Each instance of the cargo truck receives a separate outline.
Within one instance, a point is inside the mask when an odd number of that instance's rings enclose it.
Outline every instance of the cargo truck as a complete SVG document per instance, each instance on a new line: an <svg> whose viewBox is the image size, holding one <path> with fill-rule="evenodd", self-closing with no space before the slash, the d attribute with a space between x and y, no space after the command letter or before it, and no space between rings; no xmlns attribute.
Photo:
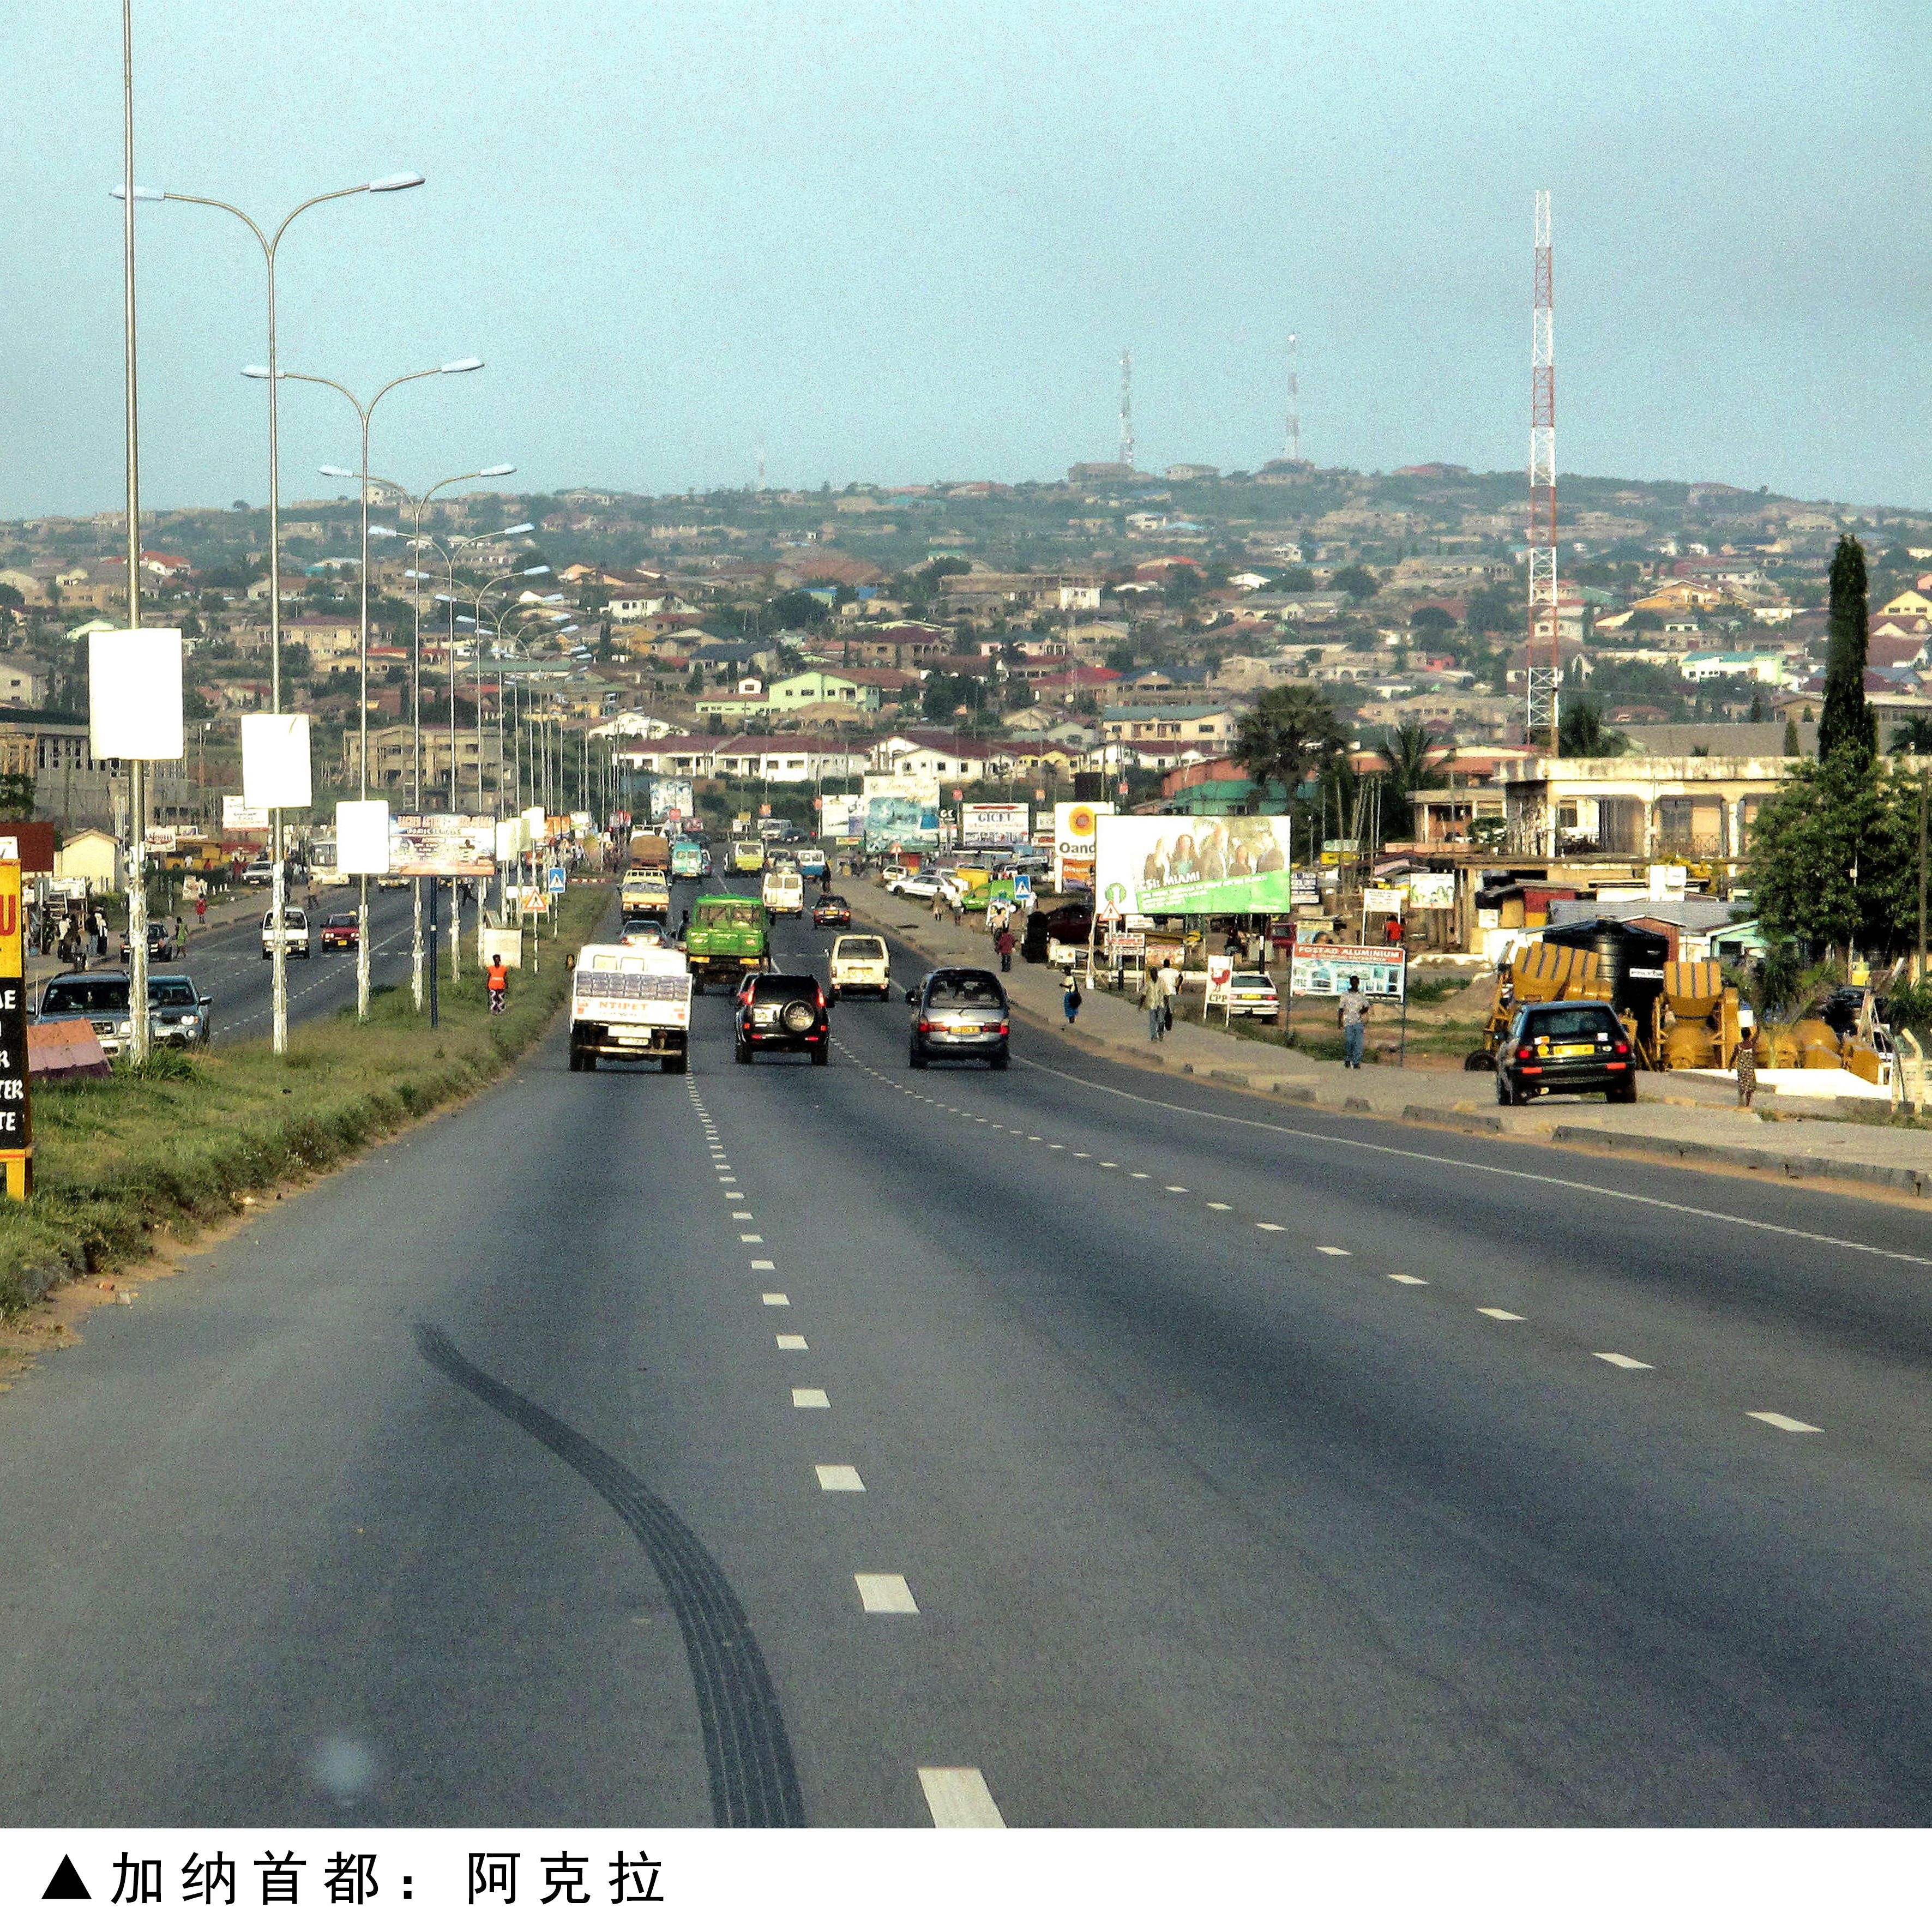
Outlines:
<svg viewBox="0 0 1932 1932"><path fill-rule="evenodd" d="M768 964L766 914L760 902L734 896L701 896L694 902L683 938L691 972L699 993L711 982L733 985L745 974Z"/></svg>
<svg viewBox="0 0 1932 1932"><path fill-rule="evenodd" d="M630 867L649 867L664 870L670 866L670 842L662 833L646 831L634 833L629 840L627 856Z"/></svg>
<svg viewBox="0 0 1932 1932"><path fill-rule="evenodd" d="M687 1070L688 1030L693 985L685 956L672 947L635 947L602 942L586 946L574 962L569 1070L594 1071L600 1059L657 1059L663 1072L682 1074Z"/></svg>
<svg viewBox="0 0 1932 1932"><path fill-rule="evenodd" d="M620 887L620 906L626 916L667 915L669 909L670 896L668 880L665 872L658 867L634 866L625 875Z"/></svg>

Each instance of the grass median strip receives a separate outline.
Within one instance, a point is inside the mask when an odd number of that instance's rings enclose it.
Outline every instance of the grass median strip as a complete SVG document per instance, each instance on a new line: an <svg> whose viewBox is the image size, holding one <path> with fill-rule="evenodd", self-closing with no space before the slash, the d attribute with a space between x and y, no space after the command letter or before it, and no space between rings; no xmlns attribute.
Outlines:
<svg viewBox="0 0 1932 1932"><path fill-rule="evenodd" d="M542 938L536 968L514 974L506 1012L491 1019L480 974L469 962L460 986L449 984L445 956L438 1029L415 1011L406 985L375 994L367 1024L358 1025L352 1012L292 1028L288 1054L278 1060L265 1040L192 1054L158 1052L143 1070L119 1067L107 1078L45 1084L34 1094L35 1194L27 1203L0 1202L0 1312L18 1311L65 1274L126 1264L150 1252L158 1234L186 1234L242 1212L262 1191L330 1169L413 1120L486 1088L543 1033L568 994L566 958L595 927L610 902L608 887L578 886L564 897L557 938Z"/></svg>

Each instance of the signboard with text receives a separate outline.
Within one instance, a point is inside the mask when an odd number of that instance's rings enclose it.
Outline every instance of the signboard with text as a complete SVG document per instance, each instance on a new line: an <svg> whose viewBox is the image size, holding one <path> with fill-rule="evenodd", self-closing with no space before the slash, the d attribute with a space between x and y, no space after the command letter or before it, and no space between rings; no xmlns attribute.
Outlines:
<svg viewBox="0 0 1932 1932"><path fill-rule="evenodd" d="M1337 945L1304 946L1298 943L1291 954L1290 995L1336 998L1349 989L1351 979L1360 979L1361 992L1374 999L1400 1001L1405 998L1406 955L1401 948Z"/></svg>
<svg viewBox="0 0 1932 1932"><path fill-rule="evenodd" d="M406 877L493 877L496 871L496 827L494 818L464 814L400 814L392 820L392 872Z"/></svg>
<svg viewBox="0 0 1932 1932"><path fill-rule="evenodd" d="M1051 835L1054 855L1055 890L1064 892L1073 885L1092 885L1098 818L1113 814L1111 803L1076 802L1058 803L1052 808Z"/></svg>
<svg viewBox="0 0 1932 1932"><path fill-rule="evenodd" d="M32 1150L21 872L16 847L0 860L0 1166L4 1166L8 1197L24 1199L30 1190Z"/></svg>
<svg viewBox="0 0 1932 1932"><path fill-rule="evenodd" d="M1030 808L1022 803L964 804L962 808L961 844L969 847L1012 846L1029 842Z"/></svg>
<svg viewBox="0 0 1932 1932"><path fill-rule="evenodd" d="M1100 904L1114 914L1172 914L1290 910L1292 878L1286 864L1292 822L1287 817L1112 817L1096 820L1096 892Z"/></svg>
<svg viewBox="0 0 1932 1932"><path fill-rule="evenodd" d="M1452 872L1410 873L1407 882L1411 904L1418 910L1452 910L1456 903L1456 875Z"/></svg>
<svg viewBox="0 0 1932 1932"><path fill-rule="evenodd" d="M269 808L249 806L240 794L222 796L222 830L231 832L258 832L265 833L271 830Z"/></svg>

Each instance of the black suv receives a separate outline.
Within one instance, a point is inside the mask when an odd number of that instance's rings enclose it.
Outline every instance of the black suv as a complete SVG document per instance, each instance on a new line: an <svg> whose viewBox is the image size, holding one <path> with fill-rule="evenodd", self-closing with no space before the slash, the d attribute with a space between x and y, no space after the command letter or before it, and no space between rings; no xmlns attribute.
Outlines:
<svg viewBox="0 0 1932 1932"><path fill-rule="evenodd" d="M1497 1096L1499 1106L1520 1106L1536 1094L1595 1089L1612 1102L1630 1104L1636 1097L1634 1055L1618 1016L1608 1005L1592 1000L1526 1004L1515 1013L1497 1052Z"/></svg>
<svg viewBox="0 0 1932 1932"><path fill-rule="evenodd" d="M734 1022L737 1064L750 1064L756 1051L809 1052L813 1065L825 1066L829 1061L829 1010L824 990L814 976L778 973L753 973L741 981L734 999Z"/></svg>
<svg viewBox="0 0 1932 1932"><path fill-rule="evenodd" d="M908 1061L913 1069L925 1068L933 1058L982 1058L998 1070L1010 1065L1011 1011L998 976L983 969L947 968L931 972L906 998L914 1010Z"/></svg>

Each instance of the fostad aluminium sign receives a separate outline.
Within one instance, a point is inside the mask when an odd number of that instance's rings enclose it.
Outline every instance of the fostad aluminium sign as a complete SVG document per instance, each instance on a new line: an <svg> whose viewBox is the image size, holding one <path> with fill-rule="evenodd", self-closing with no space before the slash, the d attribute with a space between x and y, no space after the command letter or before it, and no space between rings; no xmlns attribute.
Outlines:
<svg viewBox="0 0 1932 1932"><path fill-rule="evenodd" d="M1096 892L1101 908L1112 914L1175 914L1289 911L1292 889L1287 857L1292 822L1286 817L1112 817L1096 821Z"/></svg>
<svg viewBox="0 0 1932 1932"><path fill-rule="evenodd" d="M28 1073L27 1021L22 932L22 873L15 841L0 840L0 1166L4 1166L8 1197L23 1199L30 1192L32 1150Z"/></svg>
<svg viewBox="0 0 1932 1932"><path fill-rule="evenodd" d="M1405 998L1406 956L1402 948L1318 944L1305 946L1298 941L1291 956L1291 996L1337 997L1348 990L1352 981L1359 982L1360 990L1371 998L1402 1001Z"/></svg>

